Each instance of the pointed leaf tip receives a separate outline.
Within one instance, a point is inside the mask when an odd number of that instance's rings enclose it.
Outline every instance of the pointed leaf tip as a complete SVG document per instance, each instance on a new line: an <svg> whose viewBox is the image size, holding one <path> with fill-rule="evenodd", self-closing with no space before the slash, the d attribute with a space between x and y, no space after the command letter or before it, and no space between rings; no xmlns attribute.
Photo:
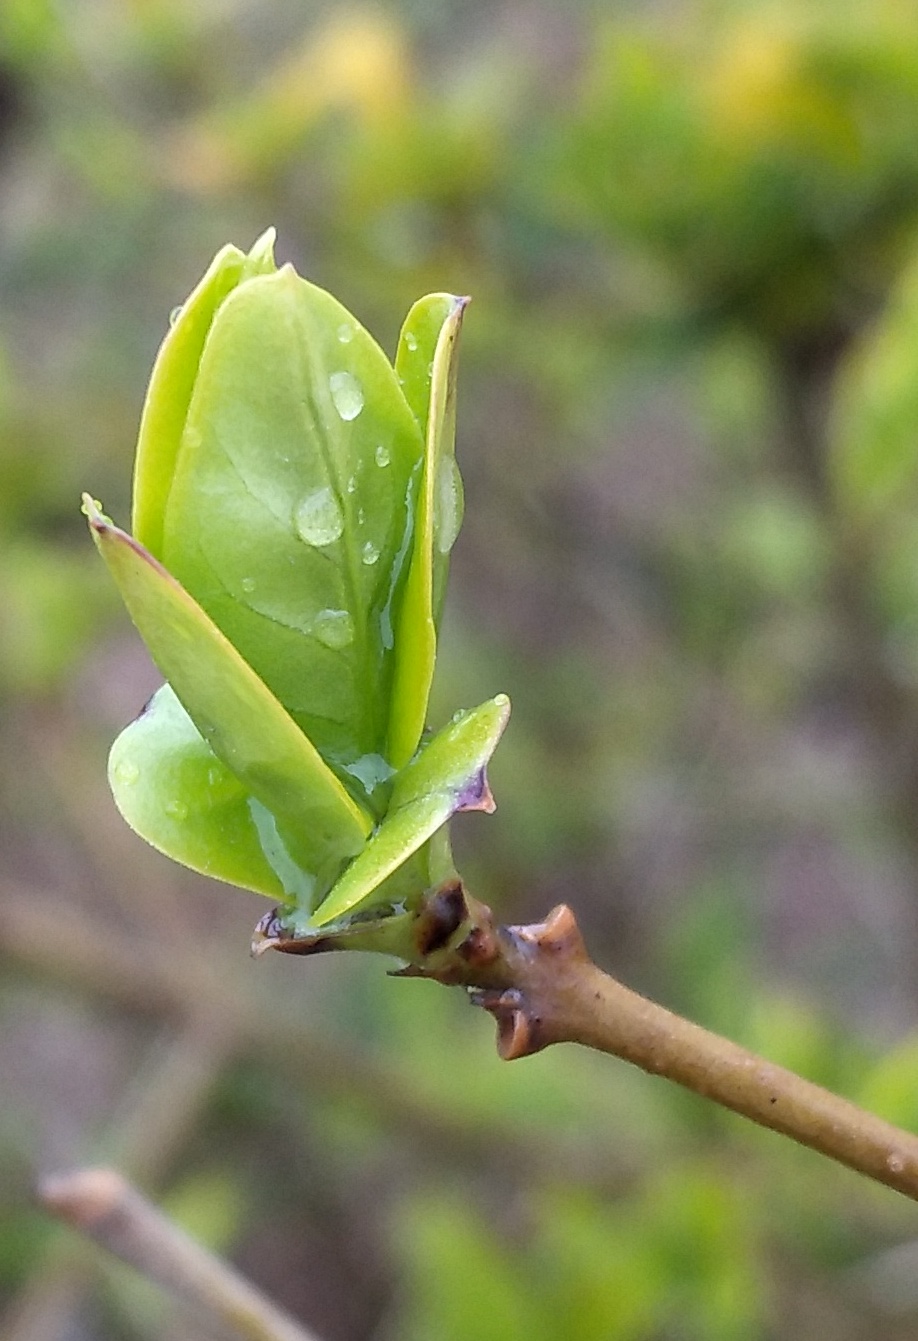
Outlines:
<svg viewBox="0 0 918 1341"><path fill-rule="evenodd" d="M482 767L470 780L457 797L456 808L456 813L478 811L488 814L494 813L496 809L496 804L488 781L486 767Z"/></svg>
<svg viewBox="0 0 918 1341"><path fill-rule="evenodd" d="M81 510L93 530L97 530L111 523L102 511L101 503L88 493L84 491L81 496Z"/></svg>
<svg viewBox="0 0 918 1341"><path fill-rule="evenodd" d="M277 235L275 226L269 226L256 240L246 256L246 270L252 273L270 273L275 267L274 249Z"/></svg>
<svg viewBox="0 0 918 1341"><path fill-rule="evenodd" d="M269 228L259 237L247 254L231 244L222 247L191 294L177 309L156 358L142 412L134 466L132 530L141 542L158 558L164 558L163 548L166 508L180 454L186 422L203 351L218 312L229 295L250 280L276 272L273 254L274 230Z"/></svg>

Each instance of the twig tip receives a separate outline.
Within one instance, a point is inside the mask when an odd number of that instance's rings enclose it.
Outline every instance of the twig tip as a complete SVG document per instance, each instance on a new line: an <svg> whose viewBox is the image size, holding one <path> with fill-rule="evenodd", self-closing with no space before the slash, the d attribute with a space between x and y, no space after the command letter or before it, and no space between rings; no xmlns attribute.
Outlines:
<svg viewBox="0 0 918 1341"><path fill-rule="evenodd" d="M111 1213L124 1197L127 1185L123 1177L114 1170L102 1169L83 1169L50 1175L40 1180L37 1189L38 1198L47 1209L59 1218L77 1227L91 1226Z"/></svg>

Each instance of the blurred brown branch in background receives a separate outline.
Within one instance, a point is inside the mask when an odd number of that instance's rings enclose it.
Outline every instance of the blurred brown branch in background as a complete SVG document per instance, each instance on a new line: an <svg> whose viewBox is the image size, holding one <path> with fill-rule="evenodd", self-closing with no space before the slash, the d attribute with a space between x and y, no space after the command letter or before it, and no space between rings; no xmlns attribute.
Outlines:
<svg viewBox="0 0 918 1341"><path fill-rule="evenodd" d="M315 1335L281 1311L242 1277L183 1233L113 1169L89 1169L46 1177L38 1188L41 1201L54 1215L179 1298L195 1306L201 1313L222 1323L237 1336L250 1341L316 1341Z"/></svg>

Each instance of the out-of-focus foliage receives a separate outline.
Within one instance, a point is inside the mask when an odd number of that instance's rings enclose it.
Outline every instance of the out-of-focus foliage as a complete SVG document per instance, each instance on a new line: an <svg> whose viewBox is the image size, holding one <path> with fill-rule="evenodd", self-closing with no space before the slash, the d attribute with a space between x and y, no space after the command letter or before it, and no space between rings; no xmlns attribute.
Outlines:
<svg viewBox="0 0 918 1341"><path fill-rule="evenodd" d="M121 1276L86 1300L95 1275L74 1284L27 1196L33 1168L112 1158L168 1200L326 1338L548 1338L899 1341L916 1329L914 1218L908 1203L618 1063L563 1048L506 1068L493 1058L487 1025L441 988L390 980L361 960L248 964L244 952L258 903L177 874L124 830L106 797L104 749L157 683L86 548L76 501L85 481L122 517L145 375L174 305L226 237L249 243L272 221L299 271L336 294L394 354L400 316L421 291L469 292L457 433L468 511L456 552L431 722L502 687L514 700L514 720L492 770L499 815L457 831L458 861L473 890L512 918L536 917L561 898L574 902L594 955L639 988L913 1128L918 1000L918 534L915 480L918 367L918 2L711 0L652 7L392 4L370 8L247 0L212 3L12 0L0 8L0 685L2 691L0 937L6 971L0 994L0 1173L16 1195L0 1211L0 1279L14 1341L80 1313L86 1337L193 1336L156 1298L129 1299Z"/></svg>

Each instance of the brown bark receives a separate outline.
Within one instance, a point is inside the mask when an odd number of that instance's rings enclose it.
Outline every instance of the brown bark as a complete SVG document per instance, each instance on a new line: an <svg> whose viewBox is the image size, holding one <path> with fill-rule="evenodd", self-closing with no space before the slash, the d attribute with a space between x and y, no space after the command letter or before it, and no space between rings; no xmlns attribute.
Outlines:
<svg viewBox="0 0 918 1341"><path fill-rule="evenodd" d="M498 927L489 909L468 896L458 884L435 893L418 918L417 960L401 971L402 976L424 977L468 989L472 1000L497 1019L499 1053L506 1061L528 1055L554 1043L573 1042L613 1055L672 1081L900 1192L918 1201L918 1137L895 1127L842 1098L635 993L598 968L590 959L571 910L562 904L541 924ZM258 947L302 954L328 948L330 938L262 937ZM431 925L438 931L431 951Z"/></svg>

